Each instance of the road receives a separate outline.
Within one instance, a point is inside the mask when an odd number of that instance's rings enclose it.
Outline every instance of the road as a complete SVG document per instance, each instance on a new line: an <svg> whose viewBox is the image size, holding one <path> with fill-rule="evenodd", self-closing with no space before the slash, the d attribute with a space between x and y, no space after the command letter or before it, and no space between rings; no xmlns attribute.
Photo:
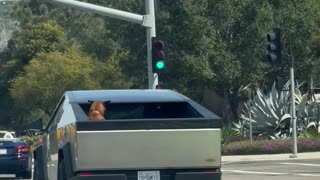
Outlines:
<svg viewBox="0 0 320 180"><path fill-rule="evenodd" d="M222 180L316 180L320 179L320 159L313 159L311 160L293 160L271 161L255 161L233 162L226 162L222 164Z"/></svg>
<svg viewBox="0 0 320 180"><path fill-rule="evenodd" d="M314 159L312 160L295 160L273 161L260 161L252 162L254 161L244 162L227 162L222 165L222 170L223 174L222 179L225 180L276 180L316 180L320 179L320 159Z"/></svg>

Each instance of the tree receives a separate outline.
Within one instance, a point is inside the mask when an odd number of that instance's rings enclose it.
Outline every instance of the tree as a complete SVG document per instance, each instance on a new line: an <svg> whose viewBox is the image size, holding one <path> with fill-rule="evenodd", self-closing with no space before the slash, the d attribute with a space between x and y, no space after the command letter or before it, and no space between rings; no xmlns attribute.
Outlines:
<svg viewBox="0 0 320 180"><path fill-rule="evenodd" d="M92 59L83 55L78 51L74 50L70 50L65 53L57 52L41 53L32 59L28 65L24 67L24 73L14 79L13 78L12 86L10 89L10 94L19 110L23 112L30 112L39 110L43 111L46 115L50 115L59 99L60 99L65 91L75 90L96 89L100 89L101 87L99 83L93 75L94 73L95 64Z"/></svg>
<svg viewBox="0 0 320 180"><path fill-rule="evenodd" d="M27 60L27 61L31 59L38 53L44 53L56 51L63 52L68 47L68 43L67 38L62 28L56 22L48 20L50 21L43 22L36 24L27 24L23 31L18 35L17 41L17 45L20 56L20 58Z"/></svg>
<svg viewBox="0 0 320 180"><path fill-rule="evenodd" d="M18 22L11 18L10 15L9 15L13 8L13 3L9 3L3 4L0 5L0 53L4 50L6 49L8 41L11 37L13 31L17 30L17 26ZM2 59L0 56L0 60L2 60Z"/></svg>
<svg viewBox="0 0 320 180"><path fill-rule="evenodd" d="M201 95L204 88L213 89L226 99L225 107L233 107L226 114L238 111L238 105L241 101L242 87L251 84L257 87L261 86L267 88L273 83L271 68L265 58L265 34L275 27L279 27L287 32L283 36L284 53L284 65L289 65L288 48L288 32L293 32L294 42L294 52L296 56L296 77L300 80L305 80L309 78L309 72L318 72L315 64L319 58L317 31L319 27L319 8L320 4L318 0L303 1L293 0L289 1L251 0L232 1L218 0L188 0L180 1L162 0L157 3L157 36L164 40L166 45L167 72L160 74L160 80L166 83L170 89L176 89L201 102ZM129 23L123 23L122 21L45 3L39 0L21 1L17 7L16 15L24 26L33 22L44 22L50 19L57 21L63 28L71 40L80 46L81 50L89 54L105 65L106 69L120 69L114 72L122 71L128 78L140 87L147 87L147 71L145 35L145 28ZM90 3L106 6L144 15L144 5L142 1L121 0L117 1L105 0L91 0ZM118 53L127 53L125 57L113 61L112 56ZM111 83L106 81L105 86ZM106 75L112 77L111 73Z"/></svg>
<svg viewBox="0 0 320 180"><path fill-rule="evenodd" d="M0 99L3 108L1 108L5 115L0 117L0 122L7 122L11 119L16 119L19 117L15 116L9 117L7 112L13 109L12 100L9 94L8 89L11 85L11 80L17 76L23 69L23 68L35 55L39 53L43 53L53 51L65 51L68 44L67 41L66 36L62 28L56 23L52 21L48 21L40 23L34 24L29 24L22 28L22 30L18 32L14 32L13 37L8 42L8 46L2 54L1 52L0 75L0 91L1 89Z"/></svg>
<svg viewBox="0 0 320 180"><path fill-rule="evenodd" d="M121 60L124 59L128 58L128 54L127 52L123 52L119 51L121 52L114 52L109 59L106 60L101 62L102 61L96 61L95 70L93 74L95 78L99 83L101 85L102 89L127 89L131 87L132 86L132 82L130 82L130 80L124 76L123 70L120 65Z"/></svg>

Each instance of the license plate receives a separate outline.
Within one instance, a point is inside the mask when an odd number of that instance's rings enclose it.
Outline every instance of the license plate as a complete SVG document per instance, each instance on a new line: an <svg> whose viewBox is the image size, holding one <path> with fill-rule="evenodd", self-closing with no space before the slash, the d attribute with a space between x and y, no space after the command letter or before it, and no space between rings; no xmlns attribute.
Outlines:
<svg viewBox="0 0 320 180"><path fill-rule="evenodd" d="M0 155L4 155L7 154L7 150L5 149L0 149Z"/></svg>
<svg viewBox="0 0 320 180"><path fill-rule="evenodd" d="M138 171L138 180L160 180L160 171Z"/></svg>

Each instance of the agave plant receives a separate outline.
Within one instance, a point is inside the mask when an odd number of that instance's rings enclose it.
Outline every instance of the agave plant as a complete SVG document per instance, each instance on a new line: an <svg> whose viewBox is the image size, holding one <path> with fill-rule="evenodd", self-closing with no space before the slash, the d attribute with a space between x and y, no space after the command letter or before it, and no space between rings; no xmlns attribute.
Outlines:
<svg viewBox="0 0 320 180"><path fill-rule="evenodd" d="M241 120L237 123L233 122L233 124L235 127L236 128L231 128L239 134L239 135L244 137L248 134L249 130L247 126L247 121L243 120Z"/></svg>
<svg viewBox="0 0 320 180"><path fill-rule="evenodd" d="M232 128L226 127L227 128L223 128L221 135L222 141L223 144L230 139L237 136L240 136L240 133L236 130Z"/></svg>
<svg viewBox="0 0 320 180"><path fill-rule="evenodd" d="M291 94L289 90L290 82L287 82L282 89L286 90L278 92L274 84L271 90L266 95L259 88L256 90L256 94L249 102L245 103L245 107L242 114L240 116L240 121L234 124L237 129L242 132L248 132L250 120L252 124L253 134L258 135L268 135L272 138L286 138L290 137L292 130L290 127L291 123ZM295 100L297 120L297 127L299 135L303 130L312 127L319 128L319 120L318 118L320 114L319 110L320 110L319 101L310 101L307 94L302 95L299 89L297 87L295 90Z"/></svg>
<svg viewBox="0 0 320 180"><path fill-rule="evenodd" d="M309 129L305 129L300 133L300 137L314 139L319 139L320 137L320 135L317 129L313 128L307 128Z"/></svg>
<svg viewBox="0 0 320 180"><path fill-rule="evenodd" d="M298 133L303 133L305 130L312 129L316 130L319 134L320 106L320 102L319 98L308 100L308 95L306 94L300 97L298 96L296 97L301 98L301 102L297 109L297 123ZM316 95L316 97L319 97L319 95Z"/></svg>
<svg viewBox="0 0 320 180"><path fill-rule="evenodd" d="M274 84L270 92L265 95L259 87L256 91L256 95L248 102L244 104L245 108L243 112L240 117L243 122L235 124L237 128L241 124L246 124L242 127L247 129L251 120L252 124L253 134L260 135L268 135L282 137L288 134L287 130L289 129L291 115L290 117L290 93L287 91L280 91L280 96ZM289 89L289 83L286 83L284 89ZM249 117L251 113L251 118Z"/></svg>

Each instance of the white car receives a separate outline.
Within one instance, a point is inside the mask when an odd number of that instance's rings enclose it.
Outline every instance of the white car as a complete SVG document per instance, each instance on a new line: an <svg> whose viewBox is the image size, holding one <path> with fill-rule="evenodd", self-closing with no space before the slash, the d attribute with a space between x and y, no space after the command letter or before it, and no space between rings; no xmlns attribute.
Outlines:
<svg viewBox="0 0 320 180"><path fill-rule="evenodd" d="M6 131L0 130L0 138L8 139L12 139L16 138L15 132L11 131Z"/></svg>

